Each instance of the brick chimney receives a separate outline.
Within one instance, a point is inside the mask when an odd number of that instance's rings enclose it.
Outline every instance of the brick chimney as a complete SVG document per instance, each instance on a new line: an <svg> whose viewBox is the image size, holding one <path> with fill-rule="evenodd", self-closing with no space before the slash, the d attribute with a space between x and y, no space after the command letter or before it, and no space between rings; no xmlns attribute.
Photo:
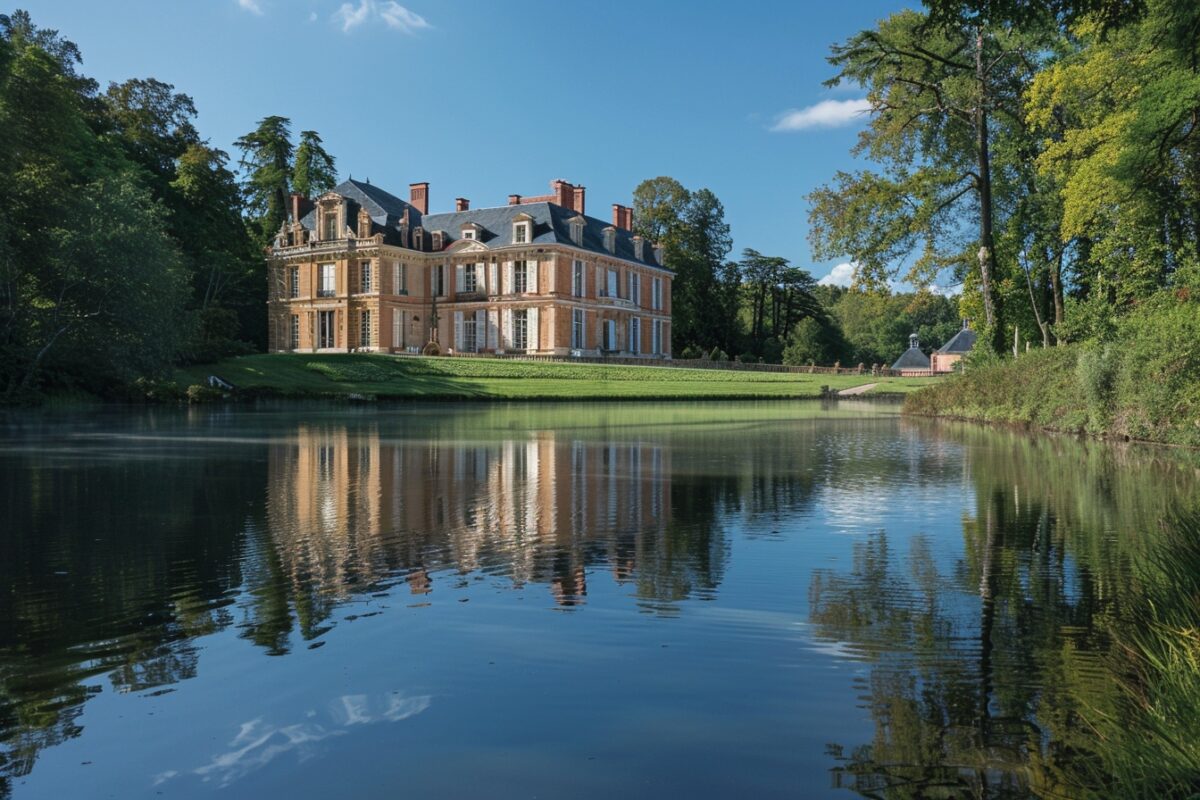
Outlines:
<svg viewBox="0 0 1200 800"><path fill-rule="evenodd" d="M585 214L585 187L576 185L573 189L572 207L574 211L581 215Z"/></svg>
<svg viewBox="0 0 1200 800"><path fill-rule="evenodd" d="M628 231L632 231L632 208L624 206L620 204L613 204L613 226L619 229L623 229Z"/></svg>
<svg viewBox="0 0 1200 800"><path fill-rule="evenodd" d="M290 195L291 219L291 223L299 223L302 217L306 215L312 208L312 203L305 197L302 194L294 193Z"/></svg>
<svg viewBox="0 0 1200 800"><path fill-rule="evenodd" d="M423 215L428 213L428 207L429 195L428 197L429 186L429 182L410 183L410 204L418 210Z"/></svg>
<svg viewBox="0 0 1200 800"><path fill-rule="evenodd" d="M467 211L470 207L468 199L460 197L455 199L455 211L460 212Z"/></svg>
<svg viewBox="0 0 1200 800"><path fill-rule="evenodd" d="M519 205L521 202L521 195L517 194L510 194L508 197L508 205Z"/></svg>

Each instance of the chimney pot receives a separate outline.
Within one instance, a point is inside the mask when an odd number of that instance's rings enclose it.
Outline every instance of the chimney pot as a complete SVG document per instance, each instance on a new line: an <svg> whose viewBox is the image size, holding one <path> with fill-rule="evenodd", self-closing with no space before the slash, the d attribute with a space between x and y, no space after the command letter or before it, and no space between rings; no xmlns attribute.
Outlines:
<svg viewBox="0 0 1200 800"><path fill-rule="evenodd" d="M423 215L428 213L428 203L429 199L428 194L429 186L428 182L414 183L410 185L410 204L418 210Z"/></svg>
<svg viewBox="0 0 1200 800"><path fill-rule="evenodd" d="M465 198L460 197L456 199L455 204L455 208L456 212L460 212L469 210L469 200Z"/></svg>
<svg viewBox="0 0 1200 800"><path fill-rule="evenodd" d="M517 194L510 194L508 197L508 205L519 205L521 201L521 195Z"/></svg>

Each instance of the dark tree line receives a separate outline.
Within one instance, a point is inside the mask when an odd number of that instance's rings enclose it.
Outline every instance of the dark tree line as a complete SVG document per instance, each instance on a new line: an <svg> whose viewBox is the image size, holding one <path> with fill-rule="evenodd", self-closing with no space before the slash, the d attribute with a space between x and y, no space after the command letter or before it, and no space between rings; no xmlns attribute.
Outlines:
<svg viewBox="0 0 1200 800"><path fill-rule="evenodd" d="M304 131L295 149L288 140L288 119L269 117L238 143L244 154L239 175L227 154L204 139L194 124L196 109L191 97L154 78L132 79L103 88L80 72L82 57L77 46L54 31L37 27L26 11L0 16L0 179L7 189L0 197L0 403L24 402L46 391L81 390L107 395L166 376L177 363L208 360L261 348L265 343L265 264L262 249L281 221L287 192L318 193L334 184L334 163L314 131Z"/></svg>

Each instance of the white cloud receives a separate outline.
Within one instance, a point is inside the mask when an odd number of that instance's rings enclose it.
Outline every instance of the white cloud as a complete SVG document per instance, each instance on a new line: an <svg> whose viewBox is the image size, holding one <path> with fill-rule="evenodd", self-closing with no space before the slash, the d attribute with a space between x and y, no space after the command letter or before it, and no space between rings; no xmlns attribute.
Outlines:
<svg viewBox="0 0 1200 800"><path fill-rule="evenodd" d="M410 34L414 34L418 31L432 27L425 18L392 0L382 3L372 0L362 0L356 8L351 2L343 3L333 15L333 20L340 24L344 33L348 33L374 18L383 22L388 28Z"/></svg>
<svg viewBox="0 0 1200 800"><path fill-rule="evenodd" d="M311 12L309 18L309 22L315 22L318 20L318 16L317 12L313 11L315 12Z"/></svg>
<svg viewBox="0 0 1200 800"><path fill-rule="evenodd" d="M833 286L848 287L853 283L856 266L853 262L844 262L833 267L830 273L818 280L818 285L826 285Z"/></svg>
<svg viewBox="0 0 1200 800"><path fill-rule="evenodd" d="M256 15L262 16L264 12L258 0L237 0L238 6L244 10L252 13Z"/></svg>
<svg viewBox="0 0 1200 800"><path fill-rule="evenodd" d="M343 32L347 33L366 22L375 5L369 0L363 0L356 10L351 3L343 3L333 16L335 21L341 24Z"/></svg>
<svg viewBox="0 0 1200 800"><path fill-rule="evenodd" d="M774 132L790 132L816 128L829 128L845 126L864 118L871 107L870 101L864 99L824 100L802 109L791 109L779 115L770 130Z"/></svg>
<svg viewBox="0 0 1200 800"><path fill-rule="evenodd" d="M388 2L380 7L378 13L388 26L409 34L413 34L417 31L431 27L423 17L392 0Z"/></svg>

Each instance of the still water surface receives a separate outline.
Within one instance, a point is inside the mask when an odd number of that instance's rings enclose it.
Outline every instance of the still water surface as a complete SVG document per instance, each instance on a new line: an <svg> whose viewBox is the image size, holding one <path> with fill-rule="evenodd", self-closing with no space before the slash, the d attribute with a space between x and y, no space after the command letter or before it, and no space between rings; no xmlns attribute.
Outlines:
<svg viewBox="0 0 1200 800"><path fill-rule="evenodd" d="M1063 766L1087 745L1079 719L1105 690L1106 620L1119 613L1133 558L1152 543L1159 518L1196 498L1196 471L1156 452L902 419L888 405L729 404L412 406L395 409L154 410L8 418L0 434L0 798L138 797L663 797L1036 796L1061 789Z"/></svg>

